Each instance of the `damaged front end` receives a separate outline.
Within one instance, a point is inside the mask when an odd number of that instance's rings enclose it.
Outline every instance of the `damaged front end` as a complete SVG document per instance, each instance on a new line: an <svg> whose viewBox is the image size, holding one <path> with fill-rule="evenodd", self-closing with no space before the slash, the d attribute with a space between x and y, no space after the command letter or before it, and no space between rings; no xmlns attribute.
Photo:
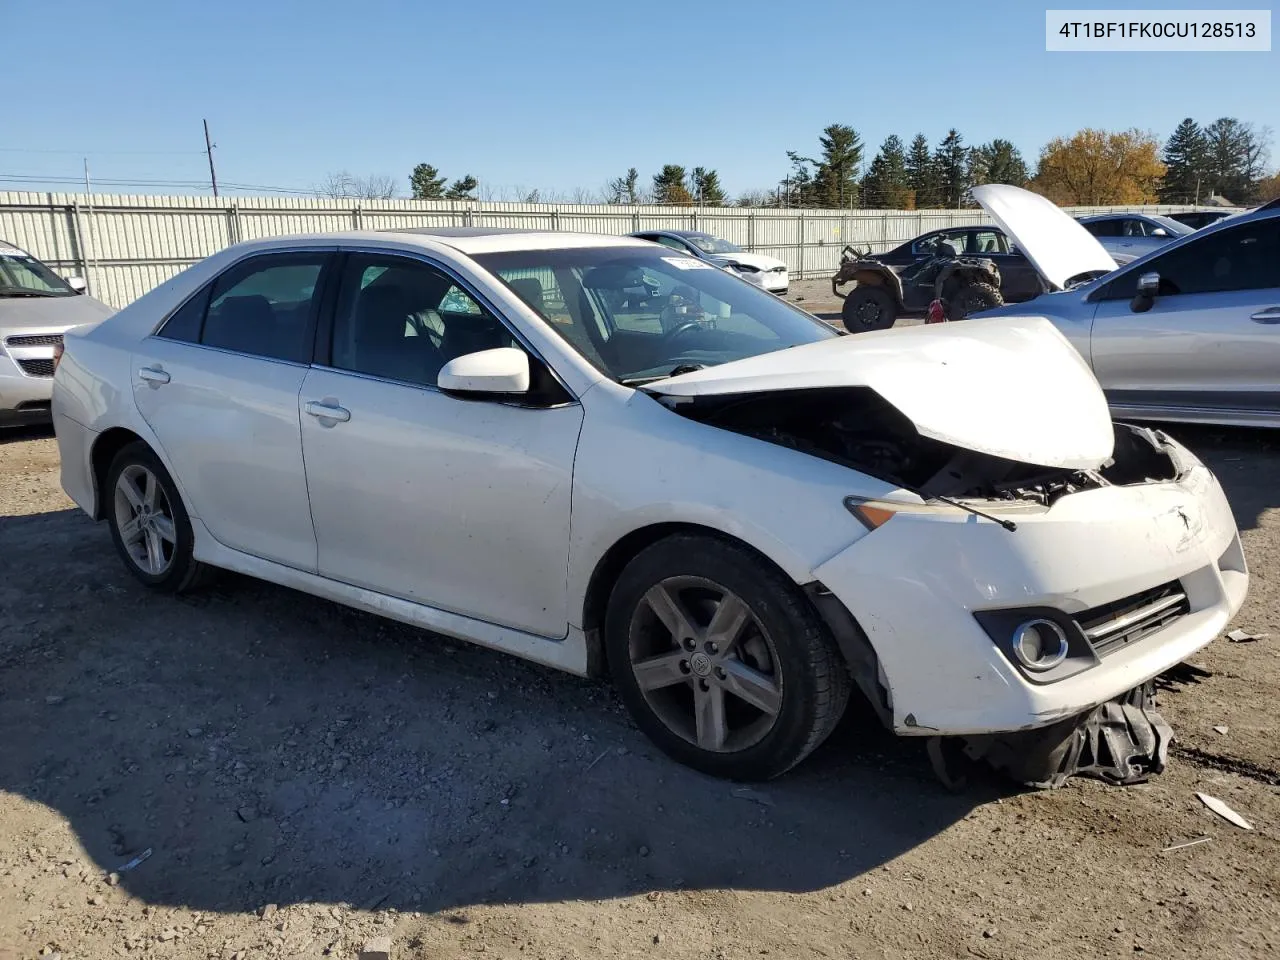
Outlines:
<svg viewBox="0 0 1280 960"><path fill-rule="evenodd" d="M1012 460L923 436L906 416L869 387L840 387L684 398L663 398L663 402L686 417L844 465L919 497L924 504L941 501L1018 530L1006 517L1044 514L1058 502L1077 493L1109 487L1132 487L1176 481L1187 472L1175 445L1160 431L1114 422L1112 455L1094 468L1052 467ZM1154 707L1154 693L1149 682L1085 711L1034 728L960 736L931 737L929 753L942 782L955 785L966 766L980 760L1026 785L1057 788L1070 776L1090 776L1118 785L1138 783L1163 770L1173 732ZM1031 684L1042 685L1096 666L1102 657L1152 634L1187 613L1187 601L1174 582L1078 614L1048 613L1072 636L1070 653L1061 666L1042 674L1021 670ZM834 623L829 610L816 603L835 633L858 684L885 722L892 722L887 683L870 643L854 622ZM1000 649L1005 631L998 610L990 621L982 612L976 616ZM838 604L828 591L823 597L829 606ZM897 501L866 501L897 508Z"/></svg>
<svg viewBox="0 0 1280 960"><path fill-rule="evenodd" d="M1150 681L1082 715L1032 730L957 738L931 738L927 749L935 773L948 788L958 789L966 782L969 763L979 760L1023 785L1044 789L1060 788L1072 775L1095 778L1112 785L1125 786L1141 783L1164 771L1174 731L1155 708L1155 683Z"/></svg>
<svg viewBox="0 0 1280 960"><path fill-rule="evenodd" d="M904 414L868 387L839 387L752 394L663 399L684 416L842 464L926 499L966 500L988 507L1017 502L1050 506L1062 496L1103 486L1140 484L1174 479L1181 470L1170 447L1158 431L1116 423L1112 459L1096 469L1048 467L998 457L923 436Z"/></svg>

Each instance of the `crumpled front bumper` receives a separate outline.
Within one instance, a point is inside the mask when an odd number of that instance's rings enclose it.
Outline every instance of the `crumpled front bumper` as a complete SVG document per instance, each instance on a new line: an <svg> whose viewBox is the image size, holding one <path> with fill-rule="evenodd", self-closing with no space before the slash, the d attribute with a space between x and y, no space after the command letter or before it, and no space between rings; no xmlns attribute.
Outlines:
<svg viewBox="0 0 1280 960"><path fill-rule="evenodd" d="M910 735L965 735L1033 729L1081 714L1140 685L1196 652L1220 633L1244 601L1248 575L1235 523L1223 491L1211 472L1188 455L1193 464L1177 481L1091 490L1062 497L1049 509L1016 517L1017 530L1010 532L990 521L958 512L899 514L817 568L816 576L850 611L876 651L896 733ZM1048 606L1072 616L1176 580L1187 597L1188 612L1163 628L1103 656L1087 669L1051 683L1030 682L973 616L980 611Z"/></svg>

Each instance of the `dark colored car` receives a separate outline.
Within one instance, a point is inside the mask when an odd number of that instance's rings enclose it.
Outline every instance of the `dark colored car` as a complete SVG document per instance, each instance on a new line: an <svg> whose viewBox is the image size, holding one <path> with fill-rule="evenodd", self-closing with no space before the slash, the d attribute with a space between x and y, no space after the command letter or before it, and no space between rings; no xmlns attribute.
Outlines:
<svg viewBox="0 0 1280 960"><path fill-rule="evenodd" d="M1048 289L1034 267L1021 252L1017 250L1002 231L992 226L967 226L946 228L924 234L881 255L876 255L875 259L897 270L927 260L933 253L938 243L945 241L952 245L958 255L965 257L979 257L991 260L998 270L1001 280L1000 292L1005 302L1019 302L1029 300Z"/></svg>
<svg viewBox="0 0 1280 960"><path fill-rule="evenodd" d="M1168 214L1169 218L1195 229L1200 229L1231 215L1233 211L1225 210L1215 211L1196 211Z"/></svg>

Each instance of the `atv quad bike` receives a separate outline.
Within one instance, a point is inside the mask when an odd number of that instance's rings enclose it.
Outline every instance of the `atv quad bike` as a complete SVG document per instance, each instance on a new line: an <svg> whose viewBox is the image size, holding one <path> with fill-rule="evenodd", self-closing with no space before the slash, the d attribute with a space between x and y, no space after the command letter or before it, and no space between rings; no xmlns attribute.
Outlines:
<svg viewBox="0 0 1280 960"><path fill-rule="evenodd" d="M995 264L988 259L959 256L951 244L940 242L932 256L897 273L865 251L847 245L842 252L840 268L831 281L834 295L843 299L842 321L852 334L890 328L899 315L924 313L935 298L942 301L948 320L958 320L979 311L1002 305L1004 301L1000 291L1000 274ZM840 286L853 282L855 286L847 293L841 293Z"/></svg>

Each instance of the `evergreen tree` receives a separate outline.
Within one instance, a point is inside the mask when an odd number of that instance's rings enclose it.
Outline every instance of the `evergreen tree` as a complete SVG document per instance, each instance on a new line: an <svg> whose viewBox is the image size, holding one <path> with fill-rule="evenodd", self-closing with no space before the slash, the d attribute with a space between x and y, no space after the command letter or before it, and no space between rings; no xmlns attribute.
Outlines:
<svg viewBox="0 0 1280 960"><path fill-rule="evenodd" d="M883 143L862 182L861 197L863 206L888 209L905 209L911 196L907 166L907 157L901 138L891 134Z"/></svg>
<svg viewBox="0 0 1280 960"><path fill-rule="evenodd" d="M1193 203L1200 189L1200 183L1206 172L1207 149L1208 145L1204 132L1192 118L1185 118L1177 127L1166 144L1162 156L1166 168L1159 187L1159 197L1164 203Z"/></svg>
<svg viewBox="0 0 1280 960"><path fill-rule="evenodd" d="M1252 202L1263 174L1266 153L1265 142L1249 124L1227 116L1215 121L1204 129L1206 144L1204 178L1212 192L1226 197L1235 203L1244 204ZM1208 194L1202 190L1201 198Z"/></svg>
<svg viewBox="0 0 1280 960"><path fill-rule="evenodd" d="M834 208L847 208L857 204L858 194L858 178L863 155L863 145L859 135L850 125L832 124L825 128L819 139L823 154L817 164L816 183L816 200L823 206Z"/></svg>
<svg viewBox="0 0 1280 960"><path fill-rule="evenodd" d="M1023 158L1012 142L998 138L971 151L969 183L973 185L984 183L999 183L1025 187L1030 179L1029 171Z"/></svg>
<svg viewBox="0 0 1280 960"><path fill-rule="evenodd" d="M608 183L608 203L615 204L636 204L640 202L638 185L639 177L637 169L633 167L628 169L627 174L623 177L615 178Z"/></svg>
<svg viewBox="0 0 1280 960"><path fill-rule="evenodd" d="M440 199L444 197L445 191L445 179L434 166L424 163L419 163L414 168L410 178L411 192L413 199Z"/></svg>
<svg viewBox="0 0 1280 960"><path fill-rule="evenodd" d="M691 173L691 192L695 201L701 205L712 206L723 206L727 198L718 178L717 170L700 167L695 167Z"/></svg>
<svg viewBox="0 0 1280 960"><path fill-rule="evenodd" d="M444 196L452 200L468 200L475 199L474 192L478 186L478 181L471 175L467 175L454 181Z"/></svg>
<svg viewBox="0 0 1280 960"><path fill-rule="evenodd" d="M693 199L685 185L686 173L684 166L668 164L663 167L661 172L653 177L653 199L655 203L673 205L690 205Z"/></svg>
<svg viewBox="0 0 1280 960"><path fill-rule="evenodd" d="M913 194L913 206L918 209L933 207L938 205L937 184L928 142L922 133L916 135L913 139L906 158L906 169L908 185Z"/></svg>
<svg viewBox="0 0 1280 960"><path fill-rule="evenodd" d="M941 206L952 208L959 207L962 199L968 188L969 158L961 136L955 128L951 128L935 152L933 162Z"/></svg>

